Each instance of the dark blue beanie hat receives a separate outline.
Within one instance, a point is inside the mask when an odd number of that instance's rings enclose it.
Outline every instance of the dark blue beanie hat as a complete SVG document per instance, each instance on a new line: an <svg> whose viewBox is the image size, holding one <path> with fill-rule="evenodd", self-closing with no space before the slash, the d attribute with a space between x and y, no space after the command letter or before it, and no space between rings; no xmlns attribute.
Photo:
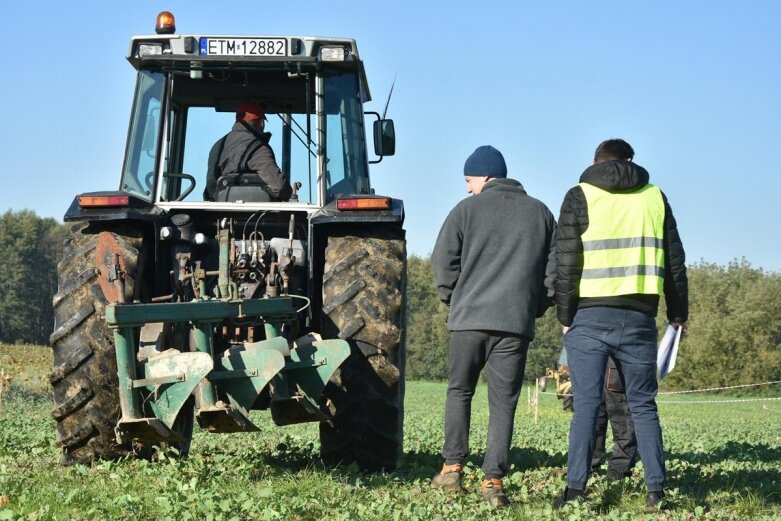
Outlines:
<svg viewBox="0 0 781 521"><path fill-rule="evenodd" d="M486 176L494 178L507 178L507 169L505 161L501 153L496 149L488 144L477 148L468 158L464 166L464 176Z"/></svg>

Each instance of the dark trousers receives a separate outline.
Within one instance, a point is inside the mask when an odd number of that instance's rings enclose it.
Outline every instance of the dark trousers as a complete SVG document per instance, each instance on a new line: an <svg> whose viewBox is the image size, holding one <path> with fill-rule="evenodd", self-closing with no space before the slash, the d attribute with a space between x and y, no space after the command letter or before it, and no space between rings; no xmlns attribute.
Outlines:
<svg viewBox="0 0 781 521"><path fill-rule="evenodd" d="M613 443L612 452L608 460L608 470L621 475L628 473L634 466L637 460L637 442L634 429L634 425L625 392L624 379L613 358L609 358L603 391L603 398L597 417L595 446L591 462L592 472L601 466L606 452L606 439L608 420L610 424L613 436Z"/></svg>
<svg viewBox="0 0 781 521"><path fill-rule="evenodd" d="M451 335L449 357L449 375L445 413L445 441L441 452L446 464L463 463L469 452L468 446L472 400L481 370L485 367L488 383L489 420L487 446L482 468L486 478L501 478L508 472L508 456L514 423L514 417L524 374L527 351L530 340L522 336L492 331L452 331Z"/></svg>
<svg viewBox="0 0 781 521"><path fill-rule="evenodd" d="M602 397L605 374L609 356L614 358L625 379L626 393L635 427L639 453L643 463L648 492L662 491L665 477L662 435L655 399L658 391L656 376L656 352L657 332L654 318L637 311L605 307L579 309L570 329L564 337L573 389L575 408L570 428L567 474L568 486L573 489L584 490L587 483L596 435L596 419Z"/></svg>

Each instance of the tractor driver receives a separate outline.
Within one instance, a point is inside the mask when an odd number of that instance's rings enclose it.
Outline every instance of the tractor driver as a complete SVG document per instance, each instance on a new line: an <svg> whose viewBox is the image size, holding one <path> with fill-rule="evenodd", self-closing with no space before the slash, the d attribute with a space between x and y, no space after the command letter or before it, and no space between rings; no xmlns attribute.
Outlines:
<svg viewBox="0 0 781 521"><path fill-rule="evenodd" d="M247 101L238 106L236 112L236 121L229 133L216 142L211 149L208 161L207 183L204 192L204 201L242 201L249 202L286 201L290 198L292 191L289 180L276 163L274 154L269 144L271 134L264 131L266 118L264 108L259 102Z"/></svg>

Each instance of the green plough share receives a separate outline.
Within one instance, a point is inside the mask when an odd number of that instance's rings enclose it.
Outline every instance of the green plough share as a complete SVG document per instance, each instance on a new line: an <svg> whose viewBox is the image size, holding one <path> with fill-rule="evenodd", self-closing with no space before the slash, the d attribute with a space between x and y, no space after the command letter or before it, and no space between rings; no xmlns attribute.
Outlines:
<svg viewBox="0 0 781 521"><path fill-rule="evenodd" d="M319 409L320 395L333 374L350 354L349 344L343 340L317 340L314 336L306 337L291 350L286 339L278 335L273 321L289 317L293 311L290 298L280 297L274 299L156 304L112 304L106 307L106 321L114 331L119 376L122 417L116 428L118 441L178 441L180 437L173 426L178 416L192 394L196 393L196 418L201 426L212 432L237 432L258 430L249 418L249 412L265 388L270 384L271 409L275 422L281 425L316 420L328 420ZM175 349L169 349L141 363L135 360L137 331L140 323L163 322L189 323L193 326L196 352L181 352ZM248 316L262 317L267 320L265 329L268 339L231 347L221 356L215 356L211 336L212 328L226 318L244 318Z"/></svg>

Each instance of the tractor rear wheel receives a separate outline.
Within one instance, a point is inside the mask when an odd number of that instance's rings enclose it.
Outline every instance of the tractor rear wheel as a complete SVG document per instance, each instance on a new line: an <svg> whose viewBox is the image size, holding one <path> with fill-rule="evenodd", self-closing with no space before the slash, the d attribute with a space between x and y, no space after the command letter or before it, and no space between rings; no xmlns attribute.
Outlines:
<svg viewBox="0 0 781 521"><path fill-rule="evenodd" d="M139 260L142 244L140 231L127 229L108 231L81 224L74 226L65 242L63 259L58 264L58 291L54 297L55 329L50 338L54 357L53 370L50 377L53 388L55 405L52 414L57 424L57 444L62 450L61 464L89 463L97 459L115 459L130 453L130 448L117 445L114 428L121 415L119 403L117 370L113 334L102 318L106 304L119 299L120 290L110 282L108 274L112 265L118 264L124 275L124 300L131 301L141 274L142 264Z"/></svg>
<svg viewBox="0 0 781 521"><path fill-rule="evenodd" d="M333 419L331 424L324 422L320 424L321 455L325 461L340 463L356 462L362 470L394 469L402 450L405 345L404 333L405 323L406 248L402 230L394 229L379 233L330 237L326 248L323 281L323 335L328 338L343 338L351 344L351 354L334 375L324 391L326 413Z"/></svg>

